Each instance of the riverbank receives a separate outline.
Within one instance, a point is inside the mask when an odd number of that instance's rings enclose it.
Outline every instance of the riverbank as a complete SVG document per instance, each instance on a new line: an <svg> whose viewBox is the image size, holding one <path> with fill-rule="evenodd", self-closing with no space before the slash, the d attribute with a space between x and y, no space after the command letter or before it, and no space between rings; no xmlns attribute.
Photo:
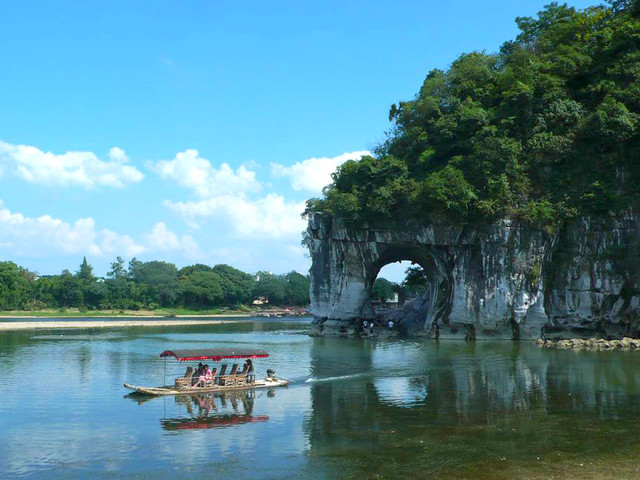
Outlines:
<svg viewBox="0 0 640 480"><path fill-rule="evenodd" d="M207 325L229 324L246 322L246 319L216 320L183 320L168 319L164 320L128 320L108 321L104 320L100 321L84 320L80 321L35 321L13 322L0 322L0 331L34 330L67 329L88 329L111 328L152 327Z"/></svg>
<svg viewBox="0 0 640 480"><path fill-rule="evenodd" d="M28 311L29 310L14 310L0 311L0 319L29 318L102 318L106 317L111 318L208 318L233 317L249 317L255 315L255 312L248 310L228 310L220 309L200 310L178 309L131 310L82 310L75 308L70 308L66 309L48 309Z"/></svg>

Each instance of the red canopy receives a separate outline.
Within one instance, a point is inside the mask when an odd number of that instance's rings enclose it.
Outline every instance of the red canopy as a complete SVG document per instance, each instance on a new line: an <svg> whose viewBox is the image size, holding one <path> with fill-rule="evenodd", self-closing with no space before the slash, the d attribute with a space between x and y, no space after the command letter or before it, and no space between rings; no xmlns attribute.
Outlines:
<svg viewBox="0 0 640 480"><path fill-rule="evenodd" d="M218 361L225 359L265 358L269 356L267 352L263 350L245 349L220 348L218 349L200 349L178 350L167 350L161 353L159 357L167 357L172 356L181 361L207 360Z"/></svg>

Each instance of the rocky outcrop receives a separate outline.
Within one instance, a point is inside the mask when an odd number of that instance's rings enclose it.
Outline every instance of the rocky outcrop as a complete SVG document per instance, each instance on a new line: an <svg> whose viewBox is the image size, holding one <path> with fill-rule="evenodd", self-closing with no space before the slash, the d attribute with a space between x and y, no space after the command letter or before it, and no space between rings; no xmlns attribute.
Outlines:
<svg viewBox="0 0 640 480"><path fill-rule="evenodd" d="M608 217L582 217L568 223L554 236L507 219L483 227L445 223L390 225L347 229L339 220L325 214L310 215L305 241L311 254L311 311L314 316L314 335L355 334L362 319L376 319L370 297L373 282L382 267L396 261L409 260L423 266L430 281L425 293L417 300L388 314L396 323L396 333L436 338L490 338L513 339L638 336L640 325L640 283L636 273L640 264L640 217L632 211Z"/></svg>
<svg viewBox="0 0 640 480"><path fill-rule="evenodd" d="M624 338L611 340L591 338L589 339L560 339L562 340L541 339L537 340L537 344L544 348L553 348L579 350L609 350L616 349L640 351L640 339L636 339L625 337Z"/></svg>

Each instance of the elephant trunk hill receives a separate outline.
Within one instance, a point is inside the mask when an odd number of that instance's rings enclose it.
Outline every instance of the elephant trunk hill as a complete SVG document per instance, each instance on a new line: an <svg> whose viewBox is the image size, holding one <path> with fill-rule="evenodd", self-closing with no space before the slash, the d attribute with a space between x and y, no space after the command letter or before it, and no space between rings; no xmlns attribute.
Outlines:
<svg viewBox="0 0 640 480"><path fill-rule="evenodd" d="M632 208L617 215L575 218L552 236L538 228L505 219L482 227L442 223L422 224L409 222L399 225L390 223L385 227L346 228L338 219L326 214L310 214L306 242L312 256L311 281L311 311L314 316L314 335L355 334L364 318L378 321L378 332L383 332L387 321L393 318L396 330L409 335L437 338L479 339L483 338L520 339L589 336L618 337L638 335L640 326L640 280L638 276L638 249L640 245L639 216ZM401 260L412 260L425 270L428 280L427 289L415 300L381 315L376 315L372 306L371 289L378 273L383 266Z"/></svg>

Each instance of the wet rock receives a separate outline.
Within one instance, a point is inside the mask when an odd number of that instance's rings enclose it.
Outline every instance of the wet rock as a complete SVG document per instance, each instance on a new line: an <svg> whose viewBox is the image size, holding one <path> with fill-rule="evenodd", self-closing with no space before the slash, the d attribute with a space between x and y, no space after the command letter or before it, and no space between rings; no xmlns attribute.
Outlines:
<svg viewBox="0 0 640 480"><path fill-rule="evenodd" d="M586 339L537 340L536 344L544 348L549 348L568 349L579 350L583 349L590 350L640 350L640 339L636 339L625 337L621 340L615 339L611 340L599 339L594 338L585 340Z"/></svg>

